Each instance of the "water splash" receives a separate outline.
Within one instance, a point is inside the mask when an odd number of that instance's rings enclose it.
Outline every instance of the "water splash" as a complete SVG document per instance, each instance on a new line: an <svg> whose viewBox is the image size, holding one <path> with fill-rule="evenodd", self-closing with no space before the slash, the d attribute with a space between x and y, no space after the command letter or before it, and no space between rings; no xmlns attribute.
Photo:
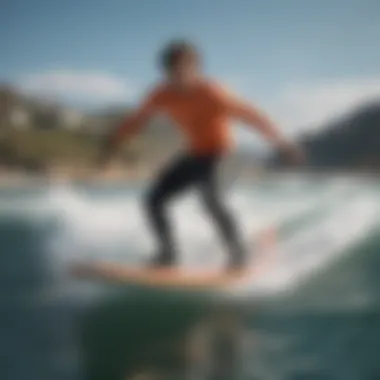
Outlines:
<svg viewBox="0 0 380 380"><path fill-rule="evenodd" d="M302 217L303 221L289 236L280 237L275 254L275 259L269 271L260 277L250 278L238 288L240 293L275 294L290 290L303 280L349 251L349 247L357 243L378 221L378 210L376 199L371 193L349 183L332 182L320 191L305 191L306 184L298 180L294 182L283 181L276 185L276 192L270 193L263 191L263 185L240 188L236 187L228 194L228 202L240 222L246 242L251 246L263 230L274 227L278 231ZM136 262L144 260L154 249L154 241L146 225L143 211L140 206L140 193L122 195L112 199L108 197L94 199L84 192L80 192L74 188L58 186L51 188L48 199L50 205L60 219L61 227L49 241L49 249L54 252L57 260L66 264L77 258L116 260L122 262ZM210 220L201 208L194 194L189 194L177 203L173 204L170 210L175 231L180 247L181 264L187 266L222 266L225 258L223 248Z"/></svg>

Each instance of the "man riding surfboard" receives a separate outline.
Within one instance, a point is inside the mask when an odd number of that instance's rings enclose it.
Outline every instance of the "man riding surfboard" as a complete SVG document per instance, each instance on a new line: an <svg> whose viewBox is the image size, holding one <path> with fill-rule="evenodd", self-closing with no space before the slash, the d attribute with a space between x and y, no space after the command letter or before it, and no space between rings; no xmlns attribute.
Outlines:
<svg viewBox="0 0 380 380"><path fill-rule="evenodd" d="M175 41L165 46L160 55L160 65L164 73L164 78L147 96L139 106L123 123L120 127L107 138L99 160L102 165L106 164L124 138L130 138L135 134L157 113L165 113L173 120L183 133L187 142L187 148L181 155L175 158L159 173L146 198L146 208L150 225L159 243L159 248L150 265L165 266L175 265L177 257L172 231L167 215L167 203L175 196L191 187L197 187L206 208L214 220L228 251L228 269L240 269L247 263L247 255L235 221L221 198L216 179L216 171L221 160L232 148L229 124L229 119L236 119L255 128L277 149L284 153L295 163L301 163L304 158L302 151L294 144L286 139L271 120L259 110L232 95L218 83L205 77L202 72L200 55L194 45L186 41Z"/></svg>

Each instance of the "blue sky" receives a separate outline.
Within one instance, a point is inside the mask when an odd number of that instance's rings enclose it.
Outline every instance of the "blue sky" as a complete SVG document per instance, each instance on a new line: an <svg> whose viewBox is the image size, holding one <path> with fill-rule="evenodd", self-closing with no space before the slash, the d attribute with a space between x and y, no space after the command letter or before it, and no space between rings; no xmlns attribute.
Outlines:
<svg viewBox="0 0 380 380"><path fill-rule="evenodd" d="M92 104L98 106L114 102L133 101L158 74L154 59L159 47L170 38L182 36L192 38L204 50L207 72L231 85L234 90L264 106L285 124L298 125L318 122L334 113L348 108L363 100L380 95L380 2L376 0L165 0L14 0L3 3L0 18L0 43L2 54L0 65L0 80L15 83L26 90L38 93L47 93L75 104Z"/></svg>

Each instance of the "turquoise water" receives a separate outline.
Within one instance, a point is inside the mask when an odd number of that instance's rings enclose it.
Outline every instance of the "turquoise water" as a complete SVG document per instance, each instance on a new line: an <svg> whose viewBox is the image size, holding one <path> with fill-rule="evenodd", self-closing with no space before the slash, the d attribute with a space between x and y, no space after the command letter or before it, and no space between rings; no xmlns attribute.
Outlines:
<svg viewBox="0 0 380 380"><path fill-rule="evenodd" d="M147 259L155 245L148 231L140 205L144 184L83 185L39 185L0 189L0 281L1 335L0 356L1 379L117 379L150 366L171 370L175 367L178 378L184 370L174 354L165 354L165 343L175 342L214 305L223 302L238 304L244 320L245 334L251 342L241 358L241 363L233 378L262 379L380 379L380 366L377 358L380 347L379 286L380 219L378 182L362 178L320 178L287 176L255 182L239 182L226 189L228 202L238 217L247 244L252 248L268 230L276 232L276 244L271 247L271 266L258 277L247 279L244 284L222 295L171 294L132 288L112 288L99 284L77 282L68 276L67 267L78 258L106 258L121 262L135 263ZM224 253L211 222L203 212L193 193L174 204L171 210L180 248L181 266L223 266Z"/></svg>

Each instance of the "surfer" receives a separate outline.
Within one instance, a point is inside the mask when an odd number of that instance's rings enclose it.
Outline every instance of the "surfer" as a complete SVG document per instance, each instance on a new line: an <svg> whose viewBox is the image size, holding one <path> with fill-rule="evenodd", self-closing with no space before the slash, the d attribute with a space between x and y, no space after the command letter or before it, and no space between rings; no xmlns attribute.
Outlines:
<svg viewBox="0 0 380 380"><path fill-rule="evenodd" d="M164 74L164 80L154 87L139 106L106 140L100 156L100 165L106 164L123 139L133 137L156 113L166 113L178 126L185 136L187 143L187 150L171 161L158 175L146 198L146 207L151 227L159 242L159 250L150 264L160 266L175 265L176 259L175 245L167 215L167 204L175 196L191 187L196 187L199 191L205 207L213 218L229 252L228 269L236 269L244 267L247 257L239 231L233 217L222 200L216 179L217 166L232 147L228 120L232 118L243 122L255 128L277 149L286 154L295 164L303 161L303 153L295 144L286 139L272 121L260 110L231 94L218 83L205 77L202 72L201 57L196 47L188 41L174 41L164 47L159 57L159 62Z"/></svg>

